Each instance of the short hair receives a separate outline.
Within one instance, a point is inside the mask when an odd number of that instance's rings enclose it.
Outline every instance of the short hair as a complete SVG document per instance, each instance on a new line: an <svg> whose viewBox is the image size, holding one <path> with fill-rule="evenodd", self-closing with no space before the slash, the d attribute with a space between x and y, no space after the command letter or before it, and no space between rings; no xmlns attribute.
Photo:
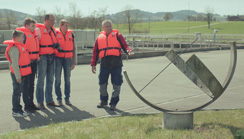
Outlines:
<svg viewBox="0 0 244 139"><path fill-rule="evenodd" d="M35 20L29 17L28 17L26 18L25 18L24 22L24 26L27 25L31 25L29 24L34 23L35 25L36 21Z"/></svg>
<svg viewBox="0 0 244 139"><path fill-rule="evenodd" d="M14 30L12 33L12 38L16 38L19 37L25 33L23 32L18 30Z"/></svg>
<svg viewBox="0 0 244 139"><path fill-rule="evenodd" d="M103 20L102 25L103 28L104 24L109 22L109 24L110 22L112 26L112 21L108 19L104 19L106 20Z"/></svg>
<svg viewBox="0 0 244 139"><path fill-rule="evenodd" d="M52 14L46 14L45 16L45 20L49 20L50 16L55 16Z"/></svg>
<svg viewBox="0 0 244 139"><path fill-rule="evenodd" d="M69 23L66 19L62 19L59 24L62 26L66 23L69 24Z"/></svg>

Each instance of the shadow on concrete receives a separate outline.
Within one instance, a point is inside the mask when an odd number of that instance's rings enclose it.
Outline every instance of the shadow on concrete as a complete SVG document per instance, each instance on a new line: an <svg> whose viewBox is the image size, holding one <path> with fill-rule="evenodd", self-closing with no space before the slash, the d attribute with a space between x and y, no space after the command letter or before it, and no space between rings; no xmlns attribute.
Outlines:
<svg viewBox="0 0 244 139"><path fill-rule="evenodd" d="M26 118L15 118L16 121L19 122L19 125L21 129L31 128L43 126L46 126L52 123L66 122L73 121L82 121L82 120L90 118L95 117L95 116L85 111L83 111L79 109L75 106L62 106L60 107L48 107L48 109L41 110L37 111L34 113L30 113L30 115Z"/></svg>
<svg viewBox="0 0 244 139"><path fill-rule="evenodd" d="M112 111L108 108L110 107L105 106L107 107L101 108L103 109L109 114L107 115L114 116L118 116L116 115L120 116L127 115L131 115L131 113L126 112L116 108L114 111Z"/></svg>

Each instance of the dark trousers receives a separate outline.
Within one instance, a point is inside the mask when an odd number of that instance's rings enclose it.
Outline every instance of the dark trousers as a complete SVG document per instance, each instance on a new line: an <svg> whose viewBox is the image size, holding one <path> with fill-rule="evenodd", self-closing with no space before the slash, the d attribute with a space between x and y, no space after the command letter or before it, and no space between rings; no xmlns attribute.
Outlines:
<svg viewBox="0 0 244 139"><path fill-rule="evenodd" d="M30 75L28 75L23 77L22 76L23 88L23 100L25 107L31 106L33 101L33 98L32 99L31 101L30 94ZM33 95L31 96L33 97Z"/></svg>
<svg viewBox="0 0 244 139"><path fill-rule="evenodd" d="M34 106L34 101L33 103L34 95L34 91L35 81L35 77L37 70L37 61L33 61L32 60L31 65L32 74L29 75L29 83L28 83L27 79L24 83L25 84L30 84L28 85L30 86L25 85L25 87L27 87L26 89L27 91L29 87L29 92L28 90L26 96L25 99L23 95L23 99L25 100L23 100L25 104L25 107Z"/></svg>
<svg viewBox="0 0 244 139"><path fill-rule="evenodd" d="M16 113L23 113L22 106L20 105L20 101L21 93L23 92L23 98L25 96L26 98L26 95L27 91L25 91L27 90L23 91L24 85L26 89L27 88L26 86L28 86L28 84L26 84L27 80L29 80L29 76L27 75L28 76L24 76L21 78L22 82L21 84L18 83L14 74L13 73L9 73L11 74L13 89L12 100L12 111Z"/></svg>

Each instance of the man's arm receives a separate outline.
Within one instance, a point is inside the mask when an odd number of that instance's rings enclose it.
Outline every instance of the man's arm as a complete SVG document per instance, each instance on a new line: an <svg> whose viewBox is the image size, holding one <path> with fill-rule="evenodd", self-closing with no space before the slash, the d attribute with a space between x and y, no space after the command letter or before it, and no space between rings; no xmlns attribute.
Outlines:
<svg viewBox="0 0 244 139"><path fill-rule="evenodd" d="M71 69L72 71L75 67L76 61L76 49L74 39L75 36L72 32L73 42L73 53L72 62Z"/></svg>
<svg viewBox="0 0 244 139"><path fill-rule="evenodd" d="M133 51L135 50L130 49L124 38L121 33L118 33L117 40L119 41L124 52L129 55L133 55L135 53Z"/></svg>
<svg viewBox="0 0 244 139"><path fill-rule="evenodd" d="M98 58L99 51L98 48L98 41L96 38L96 41L94 45L93 52L92 60L91 61L92 71L95 75L96 71L96 66Z"/></svg>
<svg viewBox="0 0 244 139"><path fill-rule="evenodd" d="M20 56L19 51L19 49L17 47L13 46L9 51L8 53L10 58L12 62L12 66L16 79L18 83L21 83L21 76L19 66L19 54Z"/></svg>
<svg viewBox="0 0 244 139"><path fill-rule="evenodd" d="M92 60L91 61L91 66L96 66L98 58L99 51L98 48L98 41L96 38L96 41L94 45L93 52Z"/></svg>
<svg viewBox="0 0 244 139"><path fill-rule="evenodd" d="M34 29L36 30L36 34L37 34L39 40L41 40L41 32L39 28Z"/></svg>

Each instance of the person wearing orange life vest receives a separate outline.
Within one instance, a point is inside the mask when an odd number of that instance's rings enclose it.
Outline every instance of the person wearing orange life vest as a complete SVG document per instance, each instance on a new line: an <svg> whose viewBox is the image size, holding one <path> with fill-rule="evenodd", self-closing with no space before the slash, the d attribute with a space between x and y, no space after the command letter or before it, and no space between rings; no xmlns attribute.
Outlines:
<svg viewBox="0 0 244 139"><path fill-rule="evenodd" d="M105 20L102 22L102 26L104 31L100 32L100 33L96 40L93 50L93 54L91 64L93 73L96 73L96 66L98 58L98 56L101 60L99 77L99 81L100 89L99 87L100 95L100 102L98 106L97 104L97 108L102 108L108 104L108 96L107 87L109 74L111 74L111 80L113 85L113 89L112 96L110 102L110 110L115 110L117 104L119 100L120 89L123 81L122 78L122 65L123 67L122 60L122 49L126 54L130 55L135 54L132 52L134 51L129 48L122 35L123 34L120 34L118 30L113 30L112 27L112 22L109 20Z"/></svg>
<svg viewBox="0 0 244 139"><path fill-rule="evenodd" d="M27 95L23 95L23 101L25 105L24 111L25 110L29 112L35 112L33 111L38 110L40 109L36 107L33 101L34 88L35 76L37 69L37 62L39 59L39 40L36 33L35 28L36 21L34 19L30 18L25 18L24 23L24 27L18 28L15 29L24 32L24 40L23 42L26 48L27 49L28 49L31 62L31 68L32 74L30 74L30 79L28 84L29 84L28 86L24 86L23 90L29 90Z"/></svg>
<svg viewBox="0 0 244 139"><path fill-rule="evenodd" d="M47 107L48 106L58 106L54 103L52 95L53 84L54 72L54 65L55 53L58 49L59 51L63 50L60 47L56 37L55 31L53 28L54 22L55 24L55 19L54 15L50 14L46 14L44 24L36 24L36 30L38 35L39 41L39 53L40 59L37 64L37 74L38 76L36 90L36 97L38 105L38 108L42 109L46 109L43 103L44 101L44 79L46 78L45 99Z"/></svg>
<svg viewBox="0 0 244 139"><path fill-rule="evenodd" d="M14 30L12 36L13 39L4 41L3 43L8 45L7 49L6 47L5 55L7 59L11 64L10 68L13 88L12 103L12 116L15 117L25 117L29 115L28 113L22 110L22 105L21 107L20 102L21 92L23 92L23 96L27 94L24 94L29 90L23 90L23 86L28 86L28 82L25 81L28 80L29 82L29 76L31 73L30 60L29 53L25 47L23 43L24 37L23 38L24 33L22 31Z"/></svg>
<svg viewBox="0 0 244 139"><path fill-rule="evenodd" d="M59 106L62 106L63 105L62 100L62 94L60 86L61 84L61 76L62 68L64 71L64 80L65 82L64 87L65 101L66 105L72 105L69 98L70 98L70 83L71 69L72 71L75 67L75 63L76 57L75 59L76 54L75 53L74 36L73 31L69 29L69 24L67 20L63 19L62 19L59 24L60 28L58 29L56 29L56 36L60 45L63 50L63 51L56 53L55 66L55 91L57 98L57 99Z"/></svg>

